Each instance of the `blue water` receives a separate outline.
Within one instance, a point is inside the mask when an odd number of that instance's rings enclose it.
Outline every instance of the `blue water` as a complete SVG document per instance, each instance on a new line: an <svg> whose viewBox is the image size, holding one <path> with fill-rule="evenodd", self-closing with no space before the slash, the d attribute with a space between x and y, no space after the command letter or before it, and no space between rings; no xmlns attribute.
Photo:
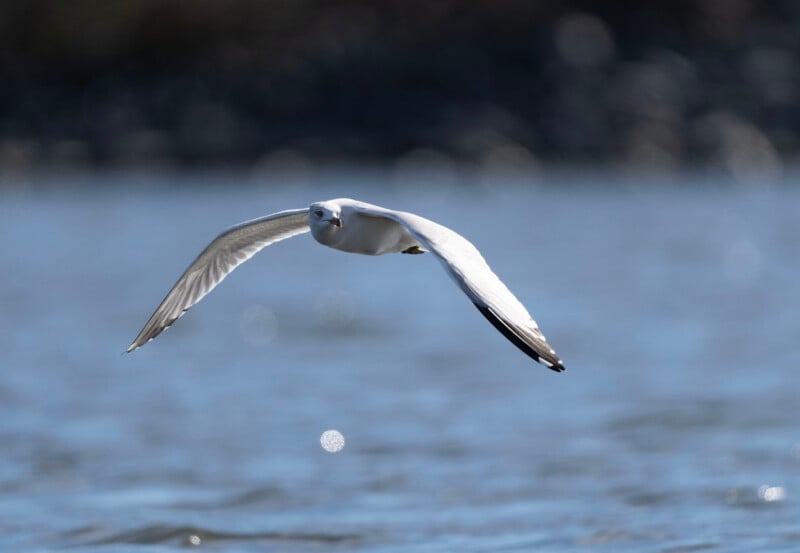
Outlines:
<svg viewBox="0 0 800 553"><path fill-rule="evenodd" d="M432 183L399 181L388 171L321 170L313 175L136 173L3 176L0 188L0 307L0 551L173 551L193 548L220 551L639 551L800 551L800 245L800 191L789 185L745 186L721 177L687 176L670 183L612 174L540 175L479 179L467 174ZM431 256L355 256L320 247L307 234L271 247L239 269L165 334L132 355L121 354L185 267L218 231L240 220L337 196L349 196L434 218L467 236L532 313L569 369L560 375L532 362L492 328L456 288ZM328 428L343 433L347 444L339 454L323 451L318 438Z"/></svg>

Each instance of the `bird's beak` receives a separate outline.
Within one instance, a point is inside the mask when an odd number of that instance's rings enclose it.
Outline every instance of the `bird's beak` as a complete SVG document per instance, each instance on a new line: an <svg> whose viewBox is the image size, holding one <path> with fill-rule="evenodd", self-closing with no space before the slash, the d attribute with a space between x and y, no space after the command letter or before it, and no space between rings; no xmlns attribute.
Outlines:
<svg viewBox="0 0 800 553"><path fill-rule="evenodd" d="M340 218L335 216L331 218L330 223L336 226L341 228L342 226L342 222Z"/></svg>

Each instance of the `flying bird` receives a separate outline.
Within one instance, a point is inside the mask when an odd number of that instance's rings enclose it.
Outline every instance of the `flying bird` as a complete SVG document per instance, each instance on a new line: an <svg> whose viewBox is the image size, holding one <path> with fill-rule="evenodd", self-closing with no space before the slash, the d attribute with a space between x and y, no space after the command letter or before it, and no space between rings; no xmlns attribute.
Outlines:
<svg viewBox="0 0 800 553"><path fill-rule="evenodd" d="M393 253L418 254L429 252L436 256L450 276L490 323L525 354L554 371L565 371L564 365L526 309L491 269L475 246L459 234L444 226L412 213L392 210L351 199L343 198L314 203L307 208L286 210L238 224L223 232L204 249L178 280L127 349L129 353L153 339L170 326L192 306L197 303L237 267L271 244L310 231L315 240L323 245L346 252L370 255Z"/></svg>

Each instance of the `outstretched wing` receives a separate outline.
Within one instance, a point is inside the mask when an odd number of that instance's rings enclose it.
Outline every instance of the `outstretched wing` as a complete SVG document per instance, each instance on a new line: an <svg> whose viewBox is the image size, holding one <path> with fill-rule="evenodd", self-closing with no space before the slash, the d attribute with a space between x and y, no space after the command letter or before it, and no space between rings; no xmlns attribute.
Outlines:
<svg viewBox="0 0 800 553"><path fill-rule="evenodd" d="M475 246L459 234L437 223L410 213L390 210L361 202L354 202L354 209L362 215L388 218L401 224L427 249L436 255L450 275L480 311L502 334L527 355L555 371L565 371L563 363L540 331L537 324L525 308L491 269Z"/></svg>
<svg viewBox="0 0 800 553"><path fill-rule="evenodd" d="M181 276L126 351L131 352L154 338L171 325L185 312L204 297L230 273L265 247L274 243L308 231L308 208L283 211L241 223L223 232L207 246Z"/></svg>

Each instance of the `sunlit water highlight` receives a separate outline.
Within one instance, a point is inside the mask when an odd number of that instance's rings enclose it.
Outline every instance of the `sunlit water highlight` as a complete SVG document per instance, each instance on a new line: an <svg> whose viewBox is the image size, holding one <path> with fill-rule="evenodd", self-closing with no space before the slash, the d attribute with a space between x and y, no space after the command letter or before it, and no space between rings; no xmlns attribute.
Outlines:
<svg viewBox="0 0 800 553"><path fill-rule="evenodd" d="M314 186L273 185L268 178L245 187L232 187L243 175L151 175L128 173L6 180L0 191L0 229L5 240L3 277L0 281L2 376L0 380L0 550L172 551L189 547L239 551L531 551L797 551L800 547L800 459L798 375L800 194L791 187L744 188L723 180L688 178L672 188L609 175L521 177L514 182L461 186L456 174L441 186L397 187L383 173L320 173ZM240 269L163 336L131 355L119 355L187 264L220 229L241 220L316 200L346 195L429 216L467 235L532 312L570 370L558 375L531 362L489 326L429 255L370 258L331 251L303 236L272 247ZM318 443L323 428L336 428L347 437L347 447L331 456Z"/></svg>
<svg viewBox="0 0 800 553"><path fill-rule="evenodd" d="M345 444L344 436L338 430L327 430L320 436L320 441L322 448L331 453L338 453L344 448Z"/></svg>

